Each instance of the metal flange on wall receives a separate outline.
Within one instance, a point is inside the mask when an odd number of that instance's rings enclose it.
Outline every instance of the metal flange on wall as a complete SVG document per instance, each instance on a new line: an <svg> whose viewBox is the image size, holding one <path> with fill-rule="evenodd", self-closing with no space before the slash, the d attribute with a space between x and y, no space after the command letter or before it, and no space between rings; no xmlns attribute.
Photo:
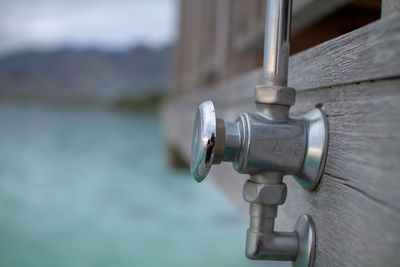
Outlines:
<svg viewBox="0 0 400 267"><path fill-rule="evenodd" d="M315 251L315 227L311 216L307 215L300 216L292 232L280 232L273 230L278 207L286 201L287 189L283 181L283 175L293 175L304 189L313 190L318 184L325 165L328 140L328 130L326 118L320 109L313 109L300 118L290 118L289 113L290 108L295 102L296 90L287 86L291 5L291 0L267 0L264 58L264 84L255 88L255 103L258 110L254 113L242 113L235 122L227 122L216 117L213 103L209 101L202 103L197 110L193 133L191 163L191 174L199 183L207 176L213 164L218 164L224 161L233 163L234 169L240 173L250 175L243 188L243 197L250 205L250 225L247 232L246 255L249 259L260 260L279 260L292 261L294 266L313 266Z"/></svg>

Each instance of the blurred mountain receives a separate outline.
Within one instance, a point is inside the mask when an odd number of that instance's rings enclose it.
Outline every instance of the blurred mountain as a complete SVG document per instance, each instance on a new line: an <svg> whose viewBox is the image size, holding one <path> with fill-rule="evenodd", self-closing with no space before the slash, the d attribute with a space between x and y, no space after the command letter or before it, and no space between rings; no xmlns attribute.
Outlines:
<svg viewBox="0 0 400 267"><path fill-rule="evenodd" d="M109 52L93 50L77 51L67 49L49 52L25 52L0 58L0 95L5 96L36 98L48 100L86 101L113 101L125 95L141 96L153 93L164 92L169 89L171 80L171 47L155 50L141 46L125 52Z"/></svg>

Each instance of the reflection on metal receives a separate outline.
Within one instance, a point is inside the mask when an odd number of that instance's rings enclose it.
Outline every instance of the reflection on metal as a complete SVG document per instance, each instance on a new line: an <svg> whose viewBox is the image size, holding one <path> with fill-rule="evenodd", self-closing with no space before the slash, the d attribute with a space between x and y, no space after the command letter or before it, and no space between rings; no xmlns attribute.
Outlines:
<svg viewBox="0 0 400 267"><path fill-rule="evenodd" d="M290 52L290 42L289 44L292 5L292 0L267 0L266 15L264 49L264 65L263 63L264 81L265 85L279 85L286 86L287 84L288 64Z"/></svg>
<svg viewBox="0 0 400 267"><path fill-rule="evenodd" d="M317 185L322 174L323 169L325 164L327 151L328 141L328 131L326 118L323 113L320 109L314 109L309 112L303 116L304 121L305 121L308 133L307 138L307 146L303 166L299 173L295 177L297 181L301 184L303 188L309 190L313 190Z"/></svg>
<svg viewBox="0 0 400 267"><path fill-rule="evenodd" d="M214 107L212 101L207 101L200 105L197 111L195 121L193 133L193 137L191 157L191 173L194 178L200 183L207 175L211 167L213 161L214 155L214 145L210 146L211 141L212 142L211 138L216 136L216 120Z"/></svg>
<svg viewBox="0 0 400 267"><path fill-rule="evenodd" d="M243 197L250 205L250 226L247 232L246 255L249 259L260 260L280 260L293 261L293 266L313 266L315 251L315 231L313 221L309 215L300 215L294 232L276 232L274 227L278 206L286 202L287 188L283 181L283 175L294 175L297 181L307 190L316 188L324 168L327 150L328 131L326 118L321 110L317 109L312 110L299 119L290 118L289 111L295 100L296 91L292 88L287 87L291 6L291 0L269 0L267 4L267 18L265 38L264 65L264 84L255 87L255 102L257 106L257 113L242 113L235 122L226 122L216 118L214 106L210 100L200 105L196 115L192 145L191 173L199 183L207 176L212 164L218 164L223 161L232 163L237 172L250 175L243 188Z"/></svg>
<svg viewBox="0 0 400 267"><path fill-rule="evenodd" d="M315 228L314 223L312 219L309 215L303 215L298 218L296 223L294 231L297 233L299 245L299 249L297 257L293 264L294 267L302 267L306 266L309 267L313 266L315 257L315 248L316 244L315 237Z"/></svg>

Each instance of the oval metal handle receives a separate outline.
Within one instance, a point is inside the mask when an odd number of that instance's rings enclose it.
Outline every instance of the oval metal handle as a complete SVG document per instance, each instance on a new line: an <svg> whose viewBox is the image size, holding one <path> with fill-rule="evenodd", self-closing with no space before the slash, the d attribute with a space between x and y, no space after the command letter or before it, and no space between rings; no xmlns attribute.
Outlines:
<svg viewBox="0 0 400 267"><path fill-rule="evenodd" d="M191 164L190 168L192 176L199 182L205 179L209 172L212 164L217 164L222 161L225 144L225 129L223 120L216 118L215 109L212 101L206 101L201 104L198 109L196 114L193 132L191 158Z"/></svg>

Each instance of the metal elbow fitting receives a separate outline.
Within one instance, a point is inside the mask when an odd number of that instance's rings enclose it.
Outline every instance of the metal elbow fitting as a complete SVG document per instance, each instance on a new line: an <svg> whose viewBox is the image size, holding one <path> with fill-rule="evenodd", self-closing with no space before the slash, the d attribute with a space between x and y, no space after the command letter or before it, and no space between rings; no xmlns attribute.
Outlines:
<svg viewBox="0 0 400 267"><path fill-rule="evenodd" d="M279 232L275 231L268 233L262 232L258 232L259 227L257 225L255 230L251 227L258 224L252 221L255 217L251 217L250 227L247 231L246 248L246 257L252 260L267 260L292 261L292 265L296 267L309 266L313 266L315 255L315 227L312 218L308 215L303 215L298 218L293 232Z"/></svg>
<svg viewBox="0 0 400 267"><path fill-rule="evenodd" d="M254 260L286 260L295 261L297 257L298 245L298 238L296 232L282 232L264 233L254 232L250 227L247 231L247 235L246 254L247 258Z"/></svg>

